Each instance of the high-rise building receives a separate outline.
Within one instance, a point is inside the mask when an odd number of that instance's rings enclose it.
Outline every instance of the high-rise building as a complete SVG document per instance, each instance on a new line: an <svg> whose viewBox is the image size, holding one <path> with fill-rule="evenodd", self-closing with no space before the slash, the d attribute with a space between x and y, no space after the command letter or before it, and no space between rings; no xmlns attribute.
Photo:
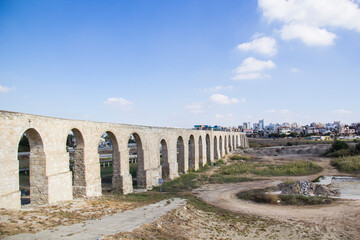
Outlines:
<svg viewBox="0 0 360 240"><path fill-rule="evenodd" d="M251 129L251 125L250 122L244 122L243 125L243 129Z"/></svg>
<svg viewBox="0 0 360 240"><path fill-rule="evenodd" d="M258 127L260 130L264 130L265 126L264 123L264 119L260 120L259 119Z"/></svg>

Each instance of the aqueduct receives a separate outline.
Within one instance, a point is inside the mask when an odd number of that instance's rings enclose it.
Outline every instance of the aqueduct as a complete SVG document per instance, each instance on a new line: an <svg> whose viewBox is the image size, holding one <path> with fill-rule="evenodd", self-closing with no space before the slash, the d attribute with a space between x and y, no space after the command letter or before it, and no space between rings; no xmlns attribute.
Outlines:
<svg viewBox="0 0 360 240"><path fill-rule="evenodd" d="M173 179L191 169L196 170L200 167L217 159L239 147L247 147L248 143L244 133L238 132L212 131L154 127L62 119L14 112L0 111L0 141L1 145L0 156L0 208L17 209L21 208L19 185L19 174L18 147L20 139L25 133L29 141L30 149L29 165L30 175L30 201L35 204L54 203L60 201L72 200L74 196L92 197L102 195L98 146L100 136L105 132L110 137L112 144L112 160L113 164L112 181L112 190L126 194L133 192L132 177L129 171L129 153L128 146L129 136L134 135L137 145L138 169L137 181L139 187L150 188L158 185L159 178ZM66 149L66 141L70 131L75 135L77 142L74 158L73 171L69 167L69 154ZM161 145L162 160L160 160L159 151Z"/></svg>

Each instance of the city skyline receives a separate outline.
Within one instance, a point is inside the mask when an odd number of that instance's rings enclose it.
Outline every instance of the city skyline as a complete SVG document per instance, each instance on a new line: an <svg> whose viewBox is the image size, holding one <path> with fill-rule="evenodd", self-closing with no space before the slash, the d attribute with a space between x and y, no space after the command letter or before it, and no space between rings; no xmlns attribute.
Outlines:
<svg viewBox="0 0 360 240"><path fill-rule="evenodd" d="M53 1L36 1L21 3L13 1L1 1L0 35L0 109L56 117L96 121L158 126L191 127L195 124L234 126L263 119L267 122L296 122L301 123L342 121L346 123L359 122L360 116L359 78L360 42L360 2L349 0L319 0L315 6L311 0L291 1L260 0L256 1L181 1L177 2L113 1L79 1L75 2Z"/></svg>

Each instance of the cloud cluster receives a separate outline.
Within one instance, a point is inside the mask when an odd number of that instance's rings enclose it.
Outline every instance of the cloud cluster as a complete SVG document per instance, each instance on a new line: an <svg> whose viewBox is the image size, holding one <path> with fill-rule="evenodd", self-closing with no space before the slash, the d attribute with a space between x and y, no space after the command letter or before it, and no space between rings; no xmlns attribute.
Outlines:
<svg viewBox="0 0 360 240"><path fill-rule="evenodd" d="M274 109L270 109L270 110L265 111L265 113L272 114L287 114L292 113L287 109L278 110Z"/></svg>
<svg viewBox="0 0 360 240"><path fill-rule="evenodd" d="M202 89L204 90L202 91L213 92L214 92L226 90L233 90L233 86L229 85L227 86L217 86L209 88Z"/></svg>
<svg viewBox="0 0 360 240"><path fill-rule="evenodd" d="M112 97L110 98L108 98L104 103L115 107L124 108L130 108L134 103L123 98L119 97L120 98Z"/></svg>
<svg viewBox="0 0 360 240"><path fill-rule="evenodd" d="M245 103L246 101L245 97L240 100L236 98L229 98L228 96L220 94L214 94L210 96L209 100L214 103L219 104L225 105L239 103Z"/></svg>
<svg viewBox="0 0 360 240"><path fill-rule="evenodd" d="M258 6L262 11L264 17L271 21L280 21L283 25L280 31L280 35L283 40L287 40L298 39L308 46L328 46L333 44L337 35L329 31L329 29L336 27L360 32L360 9L358 3L353 0L268 0L258 0Z"/></svg>
<svg viewBox="0 0 360 240"><path fill-rule="evenodd" d="M246 52L251 51L261 54L269 56L274 56L277 52L277 43L275 39L271 37L259 37L259 35L255 35L252 41L250 42L246 42L238 45L237 48L238 49Z"/></svg>
<svg viewBox="0 0 360 240"><path fill-rule="evenodd" d="M8 87L2 86L0 83L0 93L6 93L10 91L16 89L13 87Z"/></svg>
<svg viewBox="0 0 360 240"><path fill-rule="evenodd" d="M233 80L244 80L262 78L266 78L270 77L270 74L267 74L263 72L266 70L271 69L276 67L275 63L270 60L266 61L258 60L255 58L251 57L244 59L240 66L235 69L235 76L232 77Z"/></svg>
<svg viewBox="0 0 360 240"><path fill-rule="evenodd" d="M202 103L197 102L186 106L185 107L185 108L190 110L191 113L202 113L204 112L203 108Z"/></svg>
<svg viewBox="0 0 360 240"><path fill-rule="evenodd" d="M335 114L352 114L352 112L348 110L342 109L336 109L338 110L333 110L332 113Z"/></svg>

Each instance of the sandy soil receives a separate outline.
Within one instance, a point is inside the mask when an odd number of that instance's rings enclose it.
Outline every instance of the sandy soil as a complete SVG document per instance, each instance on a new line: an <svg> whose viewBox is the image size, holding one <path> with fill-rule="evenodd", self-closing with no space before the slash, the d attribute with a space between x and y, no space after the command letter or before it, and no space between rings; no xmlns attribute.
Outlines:
<svg viewBox="0 0 360 240"><path fill-rule="evenodd" d="M267 156L260 157L262 153L273 150L261 149L261 154L255 151L253 155L259 158L258 161L263 162L276 162L297 160L301 159L314 161L325 169L320 173L312 176L290 177L272 177L261 181L206 185L194 191L197 196L206 202L218 207L238 213L247 214L263 217L294 225L301 223L310 224L314 233L317 233L320 228L323 233L322 238L328 237L336 239L360 239L360 200L341 200L329 205L313 206L303 206L299 207L291 206L280 206L265 204L260 204L248 201L241 200L237 198L236 194L242 191L259 188L274 186L285 180L289 179L298 180L313 179L320 175L348 175L340 173L330 165L328 158L322 158L312 154L294 155L286 155L286 150L279 156ZM319 152L315 148L314 152Z"/></svg>
<svg viewBox="0 0 360 240"><path fill-rule="evenodd" d="M314 229L306 223L301 223L296 225L278 221L264 219L242 214L235 215L229 218L225 216L209 212L199 210L188 204L184 207L181 207L163 216L150 224L146 224L131 232L123 232L108 237L107 240L120 239L170 239L174 240L187 239L261 239L280 239L284 240L293 239L321 239L324 235L320 229ZM327 239L333 239L331 235L326 235Z"/></svg>

